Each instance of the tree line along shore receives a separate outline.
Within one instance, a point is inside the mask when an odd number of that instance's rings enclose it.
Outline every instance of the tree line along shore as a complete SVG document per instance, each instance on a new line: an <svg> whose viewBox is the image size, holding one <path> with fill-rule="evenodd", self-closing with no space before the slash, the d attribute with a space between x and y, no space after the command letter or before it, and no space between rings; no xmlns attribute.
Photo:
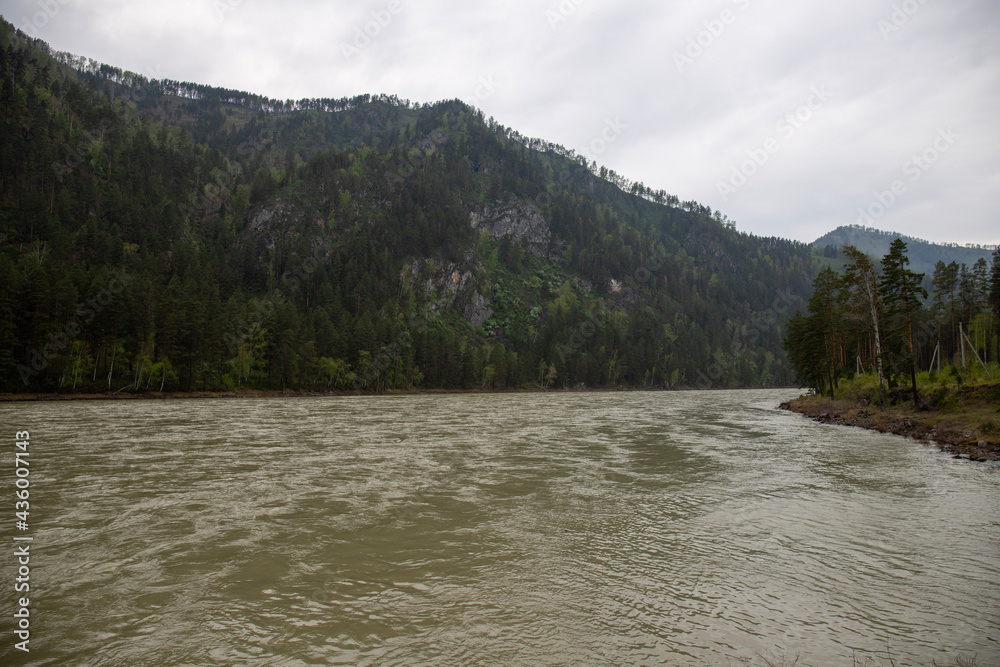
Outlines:
<svg viewBox="0 0 1000 667"><path fill-rule="evenodd" d="M850 245L843 249L844 264L839 272L830 266L818 274L806 313L798 313L790 319L784 345L797 376L813 393L781 406L823 422L857 426L931 441L953 454L979 460L1000 460L1000 317L1000 248L994 253L991 270L984 260L972 266L938 263L929 282L933 291L927 293L925 275L908 270L906 243L897 238L879 264Z"/></svg>

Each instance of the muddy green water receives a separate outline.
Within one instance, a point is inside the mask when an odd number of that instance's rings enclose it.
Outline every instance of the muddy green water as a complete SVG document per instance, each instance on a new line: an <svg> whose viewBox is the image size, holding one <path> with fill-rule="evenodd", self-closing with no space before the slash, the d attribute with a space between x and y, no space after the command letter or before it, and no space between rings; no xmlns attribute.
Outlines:
<svg viewBox="0 0 1000 667"><path fill-rule="evenodd" d="M1000 467L954 460L923 444L855 429L817 424L775 408L795 391L545 394L0 404L5 435L0 467L9 520L0 557L0 665L730 665L800 655L799 665L847 666L862 656L884 661L887 646L896 665L946 663L978 653L978 666L1000 664ZM14 430L31 430L31 653L13 651Z"/></svg>

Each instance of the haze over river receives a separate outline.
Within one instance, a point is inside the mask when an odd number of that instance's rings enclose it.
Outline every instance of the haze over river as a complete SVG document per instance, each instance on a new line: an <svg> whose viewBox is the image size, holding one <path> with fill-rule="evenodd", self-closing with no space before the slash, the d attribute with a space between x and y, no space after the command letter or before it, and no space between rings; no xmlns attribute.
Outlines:
<svg viewBox="0 0 1000 667"><path fill-rule="evenodd" d="M932 447L894 436L820 424L775 408L797 391L768 390L723 392L563 393L266 399L63 402L0 405L0 420L7 434L0 457L7 521L0 602L0 665L64 665L738 665L747 660L800 656L799 665L851 666L853 656L904 665L948 664L976 653L979 667L1000 664L1000 467L952 459ZM14 431L31 431L31 653L13 650Z"/></svg>

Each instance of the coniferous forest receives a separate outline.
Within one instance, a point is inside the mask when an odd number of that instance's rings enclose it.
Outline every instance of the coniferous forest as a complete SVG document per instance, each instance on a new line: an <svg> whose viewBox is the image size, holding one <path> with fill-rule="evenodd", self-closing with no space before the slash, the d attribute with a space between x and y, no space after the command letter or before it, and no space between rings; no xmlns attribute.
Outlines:
<svg viewBox="0 0 1000 667"><path fill-rule="evenodd" d="M52 49L3 23L0 33L0 392L125 392L236 390L360 391L593 387L679 388L789 385L797 379L782 348L788 317L807 302L821 262L806 244L742 233L721 213L631 181L559 146L519 135L458 100L419 105L387 95L284 101L184 82L156 81ZM951 295L947 305L965 314Z"/></svg>
<svg viewBox="0 0 1000 667"><path fill-rule="evenodd" d="M1000 368L1000 247L994 251L991 263L982 257L972 266L938 260L931 276L910 270L907 243L897 238L878 263L851 245L845 247L843 272L826 267L817 275L806 313L797 312L788 323L786 346L791 363L802 383L834 398L839 380L869 373L878 379L878 403L886 405L886 391L899 388L918 408L921 404L917 383L917 373L947 371L961 381L963 371L971 366L992 377Z"/></svg>

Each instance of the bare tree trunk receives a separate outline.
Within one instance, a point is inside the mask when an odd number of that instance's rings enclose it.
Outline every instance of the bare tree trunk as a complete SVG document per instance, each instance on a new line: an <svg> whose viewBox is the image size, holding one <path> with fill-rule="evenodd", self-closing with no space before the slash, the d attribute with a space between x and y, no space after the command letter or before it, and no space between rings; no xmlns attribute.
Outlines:
<svg viewBox="0 0 1000 667"><path fill-rule="evenodd" d="M858 259L861 276L860 281L863 285L869 304L873 326L876 364L879 388L879 404L881 410L885 404L885 393L883 363L881 345L881 337L879 311L879 302L878 285L874 268L865 258L862 263ZM863 254L854 250L857 257L864 258Z"/></svg>
<svg viewBox="0 0 1000 667"><path fill-rule="evenodd" d="M113 350L113 355L109 372L108 377L108 389L111 390L111 385L116 355L117 350L117 346L116 344Z"/></svg>
<svg viewBox="0 0 1000 667"><path fill-rule="evenodd" d="M880 333L877 309L877 300L871 299L871 313L873 318L875 338L875 352L878 378L879 394L879 407L884 409L885 401L885 395L883 365L881 347Z"/></svg>

